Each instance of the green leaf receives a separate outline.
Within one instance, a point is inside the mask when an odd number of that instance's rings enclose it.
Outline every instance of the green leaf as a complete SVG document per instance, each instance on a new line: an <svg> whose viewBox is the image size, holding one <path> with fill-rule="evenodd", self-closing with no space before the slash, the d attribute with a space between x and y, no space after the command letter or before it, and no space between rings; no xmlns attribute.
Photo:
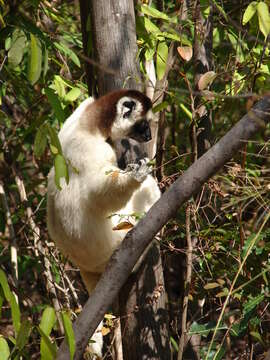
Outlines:
<svg viewBox="0 0 270 360"><path fill-rule="evenodd" d="M166 38L177 41L181 41L181 40L180 36L176 33L162 32L162 35Z"/></svg>
<svg viewBox="0 0 270 360"><path fill-rule="evenodd" d="M48 51L47 47L45 47L44 52L44 57L43 64L44 62L43 69L43 77L45 78L46 75L48 70Z"/></svg>
<svg viewBox="0 0 270 360"><path fill-rule="evenodd" d="M41 46L39 39L32 34L30 34L30 40L28 58L28 79L32 85L36 83L38 80L41 74L42 55L42 51Z"/></svg>
<svg viewBox="0 0 270 360"><path fill-rule="evenodd" d="M158 27L149 19L145 17L144 19L143 17L143 21L145 28L147 32L156 36L157 34L162 35L162 34Z"/></svg>
<svg viewBox="0 0 270 360"><path fill-rule="evenodd" d="M170 337L170 341L175 351L178 353L179 349L179 348L178 344L173 337Z"/></svg>
<svg viewBox="0 0 270 360"><path fill-rule="evenodd" d="M80 61L78 57L74 51L73 51L69 48L63 44L61 44L54 42L54 46L61 52L65 55L69 57L73 62L73 63L79 67L81 67Z"/></svg>
<svg viewBox="0 0 270 360"><path fill-rule="evenodd" d="M54 155L61 154L62 154L62 148L57 134L53 128L48 124L46 125L47 127L48 133L50 140L51 149Z"/></svg>
<svg viewBox="0 0 270 360"><path fill-rule="evenodd" d="M243 313L246 314L254 310L257 306L259 304L263 301L265 296L264 294L261 294L257 296L253 298L252 298L245 303L243 307Z"/></svg>
<svg viewBox="0 0 270 360"><path fill-rule="evenodd" d="M68 102L72 102L76 100L81 94L81 90L79 88L75 87L72 89L65 95L64 100Z"/></svg>
<svg viewBox="0 0 270 360"><path fill-rule="evenodd" d="M41 342L42 350L40 350L41 360L54 360L56 357L57 352L57 348L56 344L51 342L51 340L48 335L46 335L40 327L37 327L37 329L41 336Z"/></svg>
<svg viewBox="0 0 270 360"><path fill-rule="evenodd" d="M265 37L265 39L268 35L270 31L270 18L268 6L267 4L263 2L259 2L257 6L257 11L259 22L259 28Z"/></svg>
<svg viewBox="0 0 270 360"><path fill-rule="evenodd" d="M157 51L157 57L156 66L157 76L160 81L163 77L165 73L168 55L168 47L166 43L167 42L161 42L158 44Z"/></svg>
<svg viewBox="0 0 270 360"><path fill-rule="evenodd" d="M226 21L228 21L228 17L226 13L222 7L216 2L218 1L212 0L213 3L219 11L223 16Z"/></svg>
<svg viewBox="0 0 270 360"><path fill-rule="evenodd" d="M206 290L213 289L221 286L220 285L220 284L216 282L211 282L213 283L206 283L208 284L204 285L204 289Z"/></svg>
<svg viewBox="0 0 270 360"><path fill-rule="evenodd" d="M140 7L141 12L145 14L154 18L161 19L168 21L172 21L173 18L171 18L166 14L154 8L144 4ZM174 21L175 23L175 20Z"/></svg>
<svg viewBox="0 0 270 360"><path fill-rule="evenodd" d="M53 87L57 94L62 100L66 94L66 85L67 85L65 81L61 76L55 74L53 84L51 87Z"/></svg>
<svg viewBox="0 0 270 360"><path fill-rule="evenodd" d="M46 148L47 142L47 128L44 124L42 125L41 125L36 134L34 144L34 155L37 157L41 157L43 154Z"/></svg>
<svg viewBox="0 0 270 360"><path fill-rule="evenodd" d="M18 333L20 328L20 310L15 298L14 294L11 292L8 284L6 276L2 269L0 269L0 283L2 287L6 300L9 302L11 309L12 320L15 331Z"/></svg>
<svg viewBox="0 0 270 360"><path fill-rule="evenodd" d="M161 111L167 108L169 104L167 101L163 101L163 102L159 104L152 109L154 114L155 113L156 113Z"/></svg>
<svg viewBox="0 0 270 360"><path fill-rule="evenodd" d="M72 323L69 316L67 312L63 312L61 313L64 327L65 333L67 340L69 348L70 354L70 359L73 360L73 359L75 352L75 346L76 348L74 332L72 327Z"/></svg>
<svg viewBox="0 0 270 360"><path fill-rule="evenodd" d="M188 117L191 121L192 119L192 112L182 103L180 103L179 107L180 105L180 107L183 111Z"/></svg>
<svg viewBox="0 0 270 360"><path fill-rule="evenodd" d="M251 330L250 335L258 341L264 346L265 346L265 344L260 334L256 331L252 331Z"/></svg>
<svg viewBox="0 0 270 360"><path fill-rule="evenodd" d="M58 97L55 93L51 88L47 88L44 90L49 102L53 109L56 117L60 123L63 123L66 117L65 114L64 110L63 110L60 102Z"/></svg>
<svg viewBox="0 0 270 360"><path fill-rule="evenodd" d="M27 343L31 332L32 326L31 322L27 320L23 321L20 327L20 329L16 338L16 346L19 350L20 351L24 348Z"/></svg>
<svg viewBox="0 0 270 360"><path fill-rule="evenodd" d="M55 183L58 189L61 190L60 179L63 178L65 179L67 184L68 184L69 180L68 168L65 160L63 156L59 154L57 154L54 160L55 174Z"/></svg>
<svg viewBox="0 0 270 360"><path fill-rule="evenodd" d="M0 348L1 360L6 360L10 359L10 352L8 344L6 340L1 336L0 337Z"/></svg>
<svg viewBox="0 0 270 360"><path fill-rule="evenodd" d="M248 6L245 11L243 17L242 24L245 25L249 22L256 12L257 6L258 3L256 1L252 1Z"/></svg>
<svg viewBox="0 0 270 360"><path fill-rule="evenodd" d="M8 52L8 61L11 66L14 67L18 66L21 63L24 53L27 42L27 39L23 31L19 30L20 29L15 29L12 35L11 44L10 48Z"/></svg>
<svg viewBox="0 0 270 360"><path fill-rule="evenodd" d="M251 246L255 247L258 242L261 238L260 234L253 245L254 238L258 235L254 234L251 234L245 241L244 245L242 249L241 255L242 259L244 258L249 250L249 249Z"/></svg>
<svg viewBox="0 0 270 360"><path fill-rule="evenodd" d="M214 322L210 322L205 324L200 324L195 321L194 321L190 327L188 334L191 335L196 334L200 334L204 336L206 336L208 335L210 331L214 331L216 327ZM218 329L219 330L226 330L227 328L228 327L224 325L220 325Z"/></svg>
<svg viewBox="0 0 270 360"><path fill-rule="evenodd" d="M53 327L56 322L56 318L55 311L52 307L46 307L42 315L41 321L39 326L39 330L41 334L42 338L41 339L40 349L41 357L42 360L49 360L54 358L55 354L55 348L52 343L49 337Z"/></svg>

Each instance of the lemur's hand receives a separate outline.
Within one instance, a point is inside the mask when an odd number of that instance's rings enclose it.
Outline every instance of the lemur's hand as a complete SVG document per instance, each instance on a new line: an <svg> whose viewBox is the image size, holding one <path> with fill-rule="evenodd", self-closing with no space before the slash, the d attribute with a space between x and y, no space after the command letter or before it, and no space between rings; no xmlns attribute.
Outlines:
<svg viewBox="0 0 270 360"><path fill-rule="evenodd" d="M144 158L140 160L139 161L139 162L135 164L128 164L128 165L125 171L130 174L130 176L139 182L143 182L146 179L147 175L151 173L152 171L152 166L148 166L149 160L148 158Z"/></svg>

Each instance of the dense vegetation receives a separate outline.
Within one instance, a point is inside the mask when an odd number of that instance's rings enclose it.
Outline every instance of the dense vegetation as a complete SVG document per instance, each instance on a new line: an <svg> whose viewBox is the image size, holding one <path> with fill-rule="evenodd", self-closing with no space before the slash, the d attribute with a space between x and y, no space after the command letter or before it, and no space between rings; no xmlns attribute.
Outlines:
<svg viewBox="0 0 270 360"><path fill-rule="evenodd" d="M85 72L79 6L78 2L57 0L51 1L28 0L23 2L0 0L0 136L0 267L0 358L52 359L64 333L68 335L70 350L74 348L71 324L87 297L78 272L55 248L46 231L46 177L51 166L55 165L58 185L61 177L68 178L66 160L62 155L57 133L64 120L88 94ZM179 351L183 298L188 301L188 315L185 322L189 336L189 349L195 358L210 359L263 359L270 345L269 272L270 231L269 227L270 181L269 128L252 140L188 203L166 227L162 241L162 250L166 288L169 300L171 345L175 356ZM151 7L148 1L136 2L138 56L142 73L147 78L145 61L154 61L158 81L163 79L169 56L173 57L164 92L164 100L153 109L162 113L156 164L157 175L162 192L247 112L258 97L270 91L270 71L269 48L270 18L268 1L213 1L189 2L189 9L184 9L185 1L152 1ZM115 318L107 314L104 334L110 333ZM186 275L192 273L188 294L184 292ZM192 267L186 260L187 239L192 258ZM89 57L93 44L89 40ZM198 66L199 59L204 62L204 67Z"/></svg>

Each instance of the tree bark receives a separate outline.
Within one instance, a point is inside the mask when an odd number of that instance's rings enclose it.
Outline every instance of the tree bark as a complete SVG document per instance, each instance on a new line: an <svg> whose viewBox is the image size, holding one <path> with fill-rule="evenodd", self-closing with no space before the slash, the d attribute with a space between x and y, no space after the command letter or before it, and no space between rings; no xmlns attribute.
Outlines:
<svg viewBox="0 0 270 360"><path fill-rule="evenodd" d="M97 68L97 79L99 94L104 94L115 89L128 88L141 89L141 79L139 70L136 59L137 53L137 49L135 25L135 18L133 1L129 0L118 1L114 0L93 0L91 3L91 19L93 34L95 60L101 65L111 69L116 73L112 74L105 73L101 68Z"/></svg>
<svg viewBox="0 0 270 360"><path fill-rule="evenodd" d="M80 359L89 340L96 328L128 277L134 266L146 247L150 244L152 239L175 213L181 205L200 189L200 187L243 147L246 141L259 132L266 124L270 122L270 96L266 96L261 100L219 141L190 167L162 196L152 207L145 216L127 235L121 245L112 256L100 280L75 323L74 328L76 343L76 353L73 359L78 360ZM66 342L63 342L58 352L57 360L67 360L69 352Z"/></svg>

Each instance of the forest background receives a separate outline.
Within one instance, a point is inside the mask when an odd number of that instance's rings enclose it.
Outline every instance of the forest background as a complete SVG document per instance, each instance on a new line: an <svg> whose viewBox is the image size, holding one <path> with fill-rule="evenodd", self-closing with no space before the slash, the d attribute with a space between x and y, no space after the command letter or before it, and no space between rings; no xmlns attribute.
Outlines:
<svg viewBox="0 0 270 360"><path fill-rule="evenodd" d="M98 45L94 40L93 24L86 1L0 1L0 99L1 103L0 122L0 267L0 359L53 359L65 333L70 351L74 353L74 336L70 325L88 298L77 270L57 250L49 238L46 226L46 178L51 165L56 167L56 183L62 177L68 178L66 159L62 155L57 135L62 123L86 97L102 95L99 73L113 74L117 65L105 66L96 56ZM129 295L124 293L118 302L125 305L106 314L103 332L107 342L104 358L117 358L113 330L119 322L128 326L124 319L132 319L137 326L123 334L124 359L136 359L137 351L153 359L168 359L163 354L168 351L173 359L264 359L270 346L269 274L270 267L269 186L269 126L249 142L183 207L167 225L159 242L155 260L137 281L143 282L143 298L126 301ZM155 113L159 120L155 169L162 193L251 109L258 98L270 91L270 73L269 46L270 18L268 1L164 1L137 1L135 5L137 46L136 55L142 79L135 79L153 100ZM142 342L140 336L145 328L143 316L149 320L153 313L161 315L165 351L153 334ZM128 86L130 80L127 76L120 87ZM153 328L161 326L154 315ZM120 0L113 3L132 3Z"/></svg>

